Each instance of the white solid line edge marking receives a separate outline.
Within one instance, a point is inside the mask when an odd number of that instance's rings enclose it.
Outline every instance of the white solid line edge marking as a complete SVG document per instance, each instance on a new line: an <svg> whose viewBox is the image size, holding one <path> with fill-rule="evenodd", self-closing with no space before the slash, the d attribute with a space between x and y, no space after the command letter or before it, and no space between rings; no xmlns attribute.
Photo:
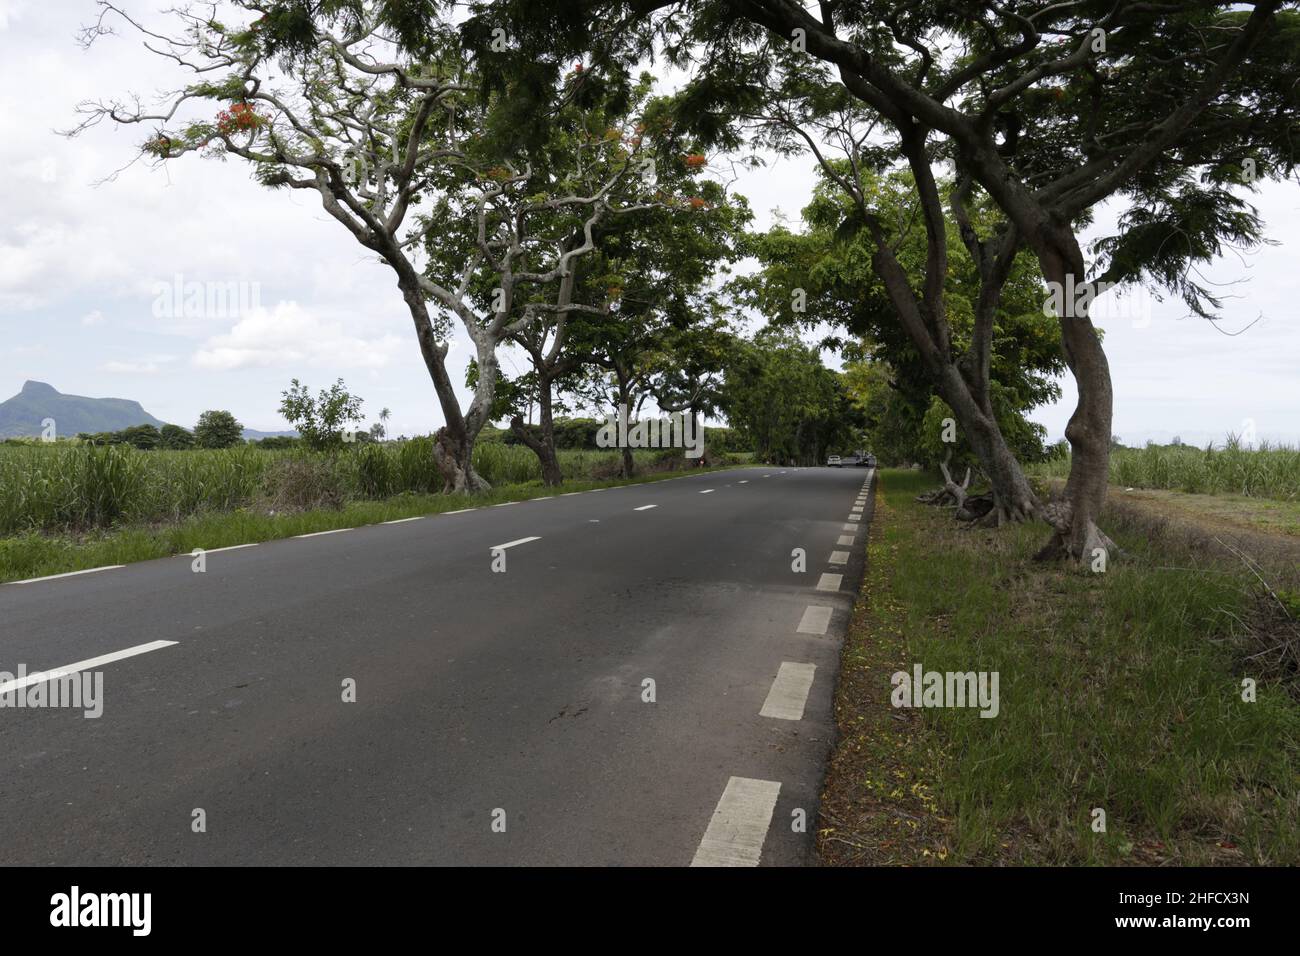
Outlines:
<svg viewBox="0 0 1300 956"><path fill-rule="evenodd" d="M815 605L809 605L805 609L797 628L797 633L817 635L825 635L830 623L833 609L829 606Z"/></svg>
<svg viewBox="0 0 1300 956"><path fill-rule="evenodd" d="M24 584L52 580L81 575L122 568L125 565L113 565L88 569L10 582L12 584Z"/></svg>
<svg viewBox="0 0 1300 956"><path fill-rule="evenodd" d="M694 867L715 866L757 866L761 859L762 849L772 818L781 786L778 782L731 776L716 807L690 866Z"/></svg>
<svg viewBox="0 0 1300 956"><path fill-rule="evenodd" d="M782 662L760 712L759 716L787 720L801 720L814 679L816 666L809 663Z"/></svg>
<svg viewBox="0 0 1300 956"><path fill-rule="evenodd" d="M642 511L652 509L658 507L656 504L650 504L648 505L640 506L633 509L635 511Z"/></svg>
<svg viewBox="0 0 1300 956"><path fill-rule="evenodd" d="M415 516L401 519L397 519L381 522L381 524L390 525L410 522L418 520L422 520L425 516Z"/></svg>
<svg viewBox="0 0 1300 956"><path fill-rule="evenodd" d="M490 551L494 552L507 549L515 546L538 540L540 540L540 536L532 536L518 539L502 544L495 545L490 548Z"/></svg>
<svg viewBox="0 0 1300 956"><path fill-rule="evenodd" d="M82 671L177 644L179 642L158 640L104 655L84 660L68 665L34 673L0 684L0 694Z"/></svg>
<svg viewBox="0 0 1300 956"><path fill-rule="evenodd" d="M205 554L211 554L249 548L258 546L260 543L249 543L212 549L200 549ZM184 553L177 555L183 557L191 557L195 556L191 553Z"/></svg>
<svg viewBox="0 0 1300 956"><path fill-rule="evenodd" d="M479 509L475 508L468 508L466 509L462 509L440 513L446 515L450 515L466 513Z"/></svg>
<svg viewBox="0 0 1300 956"><path fill-rule="evenodd" d="M843 576L842 574L834 573L822 573L815 588L820 591L839 591Z"/></svg>
<svg viewBox="0 0 1300 956"><path fill-rule="evenodd" d="M308 538L339 533L354 530L353 528L343 528L298 535L292 536L295 538Z"/></svg>

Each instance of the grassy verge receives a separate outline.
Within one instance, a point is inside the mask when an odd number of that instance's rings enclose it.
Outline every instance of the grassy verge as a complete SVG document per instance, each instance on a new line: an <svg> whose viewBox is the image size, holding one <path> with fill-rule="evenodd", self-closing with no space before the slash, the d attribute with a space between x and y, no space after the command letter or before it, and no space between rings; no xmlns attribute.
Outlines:
<svg viewBox="0 0 1300 956"><path fill-rule="evenodd" d="M817 845L828 864L1294 864L1300 861L1300 717L1293 660L1280 668L1265 664L1297 637L1293 595L1290 614L1268 613L1269 598L1245 567L1210 563L1117 518L1107 529L1130 556L1099 575L1030 560L1046 533L1041 526L985 531L958 527L949 512L915 503L914 495L935 483L925 475L889 470L881 473L863 590L845 643L836 707L841 734L828 778ZM890 705L891 674L920 662L927 671L998 671L1001 712L986 720L974 709L896 709ZM1256 703L1243 702L1241 681L1249 675L1258 681ZM1106 811L1105 833L1092 829L1095 807Z"/></svg>
<svg viewBox="0 0 1300 956"><path fill-rule="evenodd" d="M1110 494L1114 501L1130 501L1147 510L1158 512L1172 519L1183 519L1203 525L1209 524L1300 538L1300 499L1290 501L1255 498L1232 494L1196 494L1172 490L1111 487Z"/></svg>
<svg viewBox="0 0 1300 956"><path fill-rule="evenodd" d="M308 533L354 527L493 504L553 496L561 493L646 483L741 466L726 466L715 468L652 473L628 479L567 481L561 488L550 488L538 481L494 487L490 492L476 495L402 494L380 500L351 500L338 509L320 509L273 515L249 509L198 514L175 523L128 525L80 535L32 532L0 539L0 583L93 568L191 553L196 548L210 549L280 539Z"/></svg>

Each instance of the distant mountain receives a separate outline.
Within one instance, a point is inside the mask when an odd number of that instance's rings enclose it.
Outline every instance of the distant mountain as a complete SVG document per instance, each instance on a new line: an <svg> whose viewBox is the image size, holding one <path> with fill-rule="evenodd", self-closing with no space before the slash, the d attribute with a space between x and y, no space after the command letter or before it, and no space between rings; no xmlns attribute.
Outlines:
<svg viewBox="0 0 1300 956"><path fill-rule="evenodd" d="M138 402L119 398L94 398L60 393L49 384L28 380L18 395L0 403L0 438L40 436L43 430L42 421L53 418L58 437L71 437L82 432L95 432L117 431L134 425L149 424L160 427L165 423L146 412Z"/></svg>
<svg viewBox="0 0 1300 956"><path fill-rule="evenodd" d="M255 440L259 440L271 437L291 437L295 438L299 436L297 431L262 431L254 429L245 428L242 433L244 439L250 441Z"/></svg>

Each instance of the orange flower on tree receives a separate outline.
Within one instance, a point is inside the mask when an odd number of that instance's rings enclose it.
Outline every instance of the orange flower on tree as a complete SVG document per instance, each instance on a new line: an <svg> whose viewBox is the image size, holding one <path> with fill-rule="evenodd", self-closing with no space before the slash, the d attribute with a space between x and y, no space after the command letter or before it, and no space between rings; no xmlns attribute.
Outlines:
<svg viewBox="0 0 1300 956"><path fill-rule="evenodd" d="M247 103L233 103L229 108L220 112L217 117L217 130L224 136L257 129L266 121L266 117L257 113L253 106Z"/></svg>

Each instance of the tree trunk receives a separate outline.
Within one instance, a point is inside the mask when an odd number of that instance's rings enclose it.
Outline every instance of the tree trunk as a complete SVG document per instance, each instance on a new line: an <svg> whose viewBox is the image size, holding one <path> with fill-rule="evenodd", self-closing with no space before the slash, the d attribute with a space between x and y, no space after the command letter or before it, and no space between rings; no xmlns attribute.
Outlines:
<svg viewBox="0 0 1300 956"><path fill-rule="evenodd" d="M1089 317L1089 298L1073 294L1086 287L1082 254L1069 226L1058 226L1051 238L1053 245L1039 254L1044 276L1061 291L1059 321L1067 363L1077 383L1078 402L1064 433L1072 448L1071 465L1063 500L1045 509L1045 516L1055 531L1039 558L1068 557L1088 564L1096 558L1098 548L1112 555L1116 546L1097 526L1108 488L1113 395L1108 363L1096 331Z"/></svg>
<svg viewBox="0 0 1300 956"><path fill-rule="evenodd" d="M628 430L631 431L633 410L630 401L630 389L627 383L627 377L619 366L615 369L618 385L618 391L620 407L628 409ZM634 477L635 465L634 457L630 447L624 444L622 448L621 477L630 478Z"/></svg>
<svg viewBox="0 0 1300 956"><path fill-rule="evenodd" d="M444 477L443 493L471 493L489 490L491 485L474 470L472 460L474 441L463 430L458 434L444 426L436 432L433 451L435 463Z"/></svg>
<svg viewBox="0 0 1300 956"><path fill-rule="evenodd" d="M435 464L444 477L444 493L481 491L490 489L490 484L474 471L472 463L473 444L477 436L477 428L469 428L444 363L446 351L436 340L423 293L413 272L405 273L399 270L399 286L412 317L422 355L435 389L446 424L435 436L434 447Z"/></svg>
<svg viewBox="0 0 1300 956"><path fill-rule="evenodd" d="M990 524L1001 524L1028 520L1038 513L1040 504L1018 460L1008 445L994 417L985 411L986 395L973 395L968 384L955 366L948 366L938 383L940 395L953 411L981 465L989 481L996 505L983 520Z"/></svg>
<svg viewBox="0 0 1300 956"><path fill-rule="evenodd" d="M539 418L540 438L534 435L517 414L511 419L511 431L539 457L543 483L552 487L561 486L563 479L555 446L551 385L550 379L539 372L538 376L539 390Z"/></svg>

